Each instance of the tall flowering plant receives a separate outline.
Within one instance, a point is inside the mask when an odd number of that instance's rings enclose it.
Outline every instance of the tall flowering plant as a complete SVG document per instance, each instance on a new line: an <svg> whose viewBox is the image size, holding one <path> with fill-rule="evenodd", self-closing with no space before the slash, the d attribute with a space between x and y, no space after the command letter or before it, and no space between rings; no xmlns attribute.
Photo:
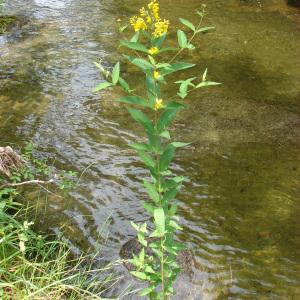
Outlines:
<svg viewBox="0 0 300 300"><path fill-rule="evenodd" d="M130 273L139 279L148 283L147 287L140 291L141 296L147 296L151 299L169 299L174 293L173 284L180 269L176 261L176 256L185 247L175 240L175 233L181 229L176 215L177 207L175 198L186 178L174 175L169 166L175 154L176 149L187 146L189 144L171 140L171 135L168 129L178 112L187 106L182 102L192 90L219 84L206 80L207 70L202 75L200 81L196 77L175 81L179 86L178 93L172 97L166 97L161 90L161 86L167 84L167 79L170 74L194 67L192 63L177 61L180 54L185 50L194 50L195 46L191 43L196 35L212 29L214 27L201 27L202 21L205 14L204 5L197 13L200 19L197 27L186 19L180 18L180 22L185 26L190 33L190 37L182 30L177 30L178 44L177 48L165 46L169 25L169 21L160 17L160 9L158 1L153 0L147 6L140 9L139 14L130 18L128 25L119 28L124 37L119 43L131 51L133 55L123 54L124 58L137 67L143 74L145 78L145 96L137 95L124 78L120 74L120 62L116 63L111 71L104 68L101 62L95 64L104 75L106 80L98 85L95 90L99 91L109 87L120 86L128 95L114 101L126 104L129 113L136 122L143 127L147 138L147 143L135 143L128 145L136 150L145 167L150 171L151 180L145 179L144 186L149 196L149 201L144 203L145 210L150 214L152 222L150 226L146 223L136 224L132 222L132 226L137 230L137 237L142 249L139 255L134 255L130 262L136 269ZM134 33L130 39L126 39L125 30L132 26ZM176 54L168 61L163 61L164 54L172 51Z"/></svg>

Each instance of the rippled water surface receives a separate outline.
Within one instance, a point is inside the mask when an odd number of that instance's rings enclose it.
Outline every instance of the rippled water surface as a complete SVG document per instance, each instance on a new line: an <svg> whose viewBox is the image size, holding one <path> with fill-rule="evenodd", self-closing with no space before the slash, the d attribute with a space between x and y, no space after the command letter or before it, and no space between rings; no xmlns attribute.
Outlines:
<svg viewBox="0 0 300 300"><path fill-rule="evenodd" d="M189 97L190 109L181 113L177 119L172 134L176 139L193 142L190 147L178 153L173 168L178 174L188 174L189 180L178 197L181 220L184 230L180 238L193 249L197 263L197 272L192 282L185 282L191 294L180 299L200 299L199 290L204 290L204 299L300 299L300 51L300 14L297 8L288 7L285 1L277 0L208 0L208 15L204 23L217 27L215 32L204 35L196 42L200 49L184 57L198 64L192 72L202 74L207 65L210 79L224 83L221 87L206 89ZM110 67L120 55L117 45L118 35L115 28L117 18L125 20L140 7L142 1L66 0L12 0L5 8L5 13L25 16L28 20L24 26L0 37L0 144L15 143L21 145L31 140L40 147L39 153L56 159L62 167L84 172L77 187L67 196L59 198L50 195L47 200L48 214L43 221L45 228L49 226L57 233L62 225L65 236L70 239L79 250L102 248L102 256L107 260L117 259L120 246L135 234L129 224L129 220L142 221L147 220L140 202L147 197L140 183L146 172L134 152L128 149L127 144L138 139L142 131L133 124L123 106L113 104L110 100L118 96L117 91L94 94L92 88L103 79L92 63L100 58ZM161 0L163 14L171 20L174 39L177 18L183 16L195 21L194 10L202 3L198 1ZM141 88L140 74L125 66L123 75ZM132 280L128 277L112 294L124 289ZM108 234L107 243L102 244ZM108 218L111 222L105 227Z"/></svg>

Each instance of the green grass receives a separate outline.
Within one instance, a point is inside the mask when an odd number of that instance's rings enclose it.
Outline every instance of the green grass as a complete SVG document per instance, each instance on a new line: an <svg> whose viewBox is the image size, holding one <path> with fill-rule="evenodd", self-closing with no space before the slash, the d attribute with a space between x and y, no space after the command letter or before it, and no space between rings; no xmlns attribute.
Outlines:
<svg viewBox="0 0 300 300"><path fill-rule="evenodd" d="M85 256L74 258L68 245L56 237L52 239L43 235L38 234L32 230L25 217L28 213L20 204L13 202L12 197L10 197L6 200L0 197L0 299L7 300L32 300L89 299L102 299L101 294L104 289L115 282L112 275L109 267L101 269L93 269L93 257ZM100 277L105 279L100 281Z"/></svg>

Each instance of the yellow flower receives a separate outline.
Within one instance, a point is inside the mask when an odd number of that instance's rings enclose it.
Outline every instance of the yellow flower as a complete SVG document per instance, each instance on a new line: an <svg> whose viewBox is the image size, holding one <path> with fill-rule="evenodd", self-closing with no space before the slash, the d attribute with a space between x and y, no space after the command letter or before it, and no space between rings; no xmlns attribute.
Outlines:
<svg viewBox="0 0 300 300"><path fill-rule="evenodd" d="M137 16L134 16L130 18L129 22L133 27L135 25L137 18Z"/></svg>
<svg viewBox="0 0 300 300"><path fill-rule="evenodd" d="M167 32L169 24L169 21L165 19L163 20L161 20L155 23L155 28L153 34L154 37L159 37L163 35L163 34Z"/></svg>
<svg viewBox="0 0 300 300"><path fill-rule="evenodd" d="M155 111L156 111L164 107L163 100L161 99L156 98L155 102L155 106L154 107Z"/></svg>
<svg viewBox="0 0 300 300"><path fill-rule="evenodd" d="M146 20L148 24L151 24L152 22L152 20L150 16L148 16L150 15L146 16Z"/></svg>
<svg viewBox="0 0 300 300"><path fill-rule="evenodd" d="M136 32L140 30L146 30L147 28L147 26L144 19L140 17L135 16L131 18L130 19L130 23Z"/></svg>
<svg viewBox="0 0 300 300"><path fill-rule="evenodd" d="M154 71L153 74L154 79L158 79L160 77L160 73L158 71Z"/></svg>
<svg viewBox="0 0 300 300"><path fill-rule="evenodd" d="M156 0L154 0L152 1L148 4L148 7L151 11L155 20L159 20L159 2L158 4Z"/></svg>
<svg viewBox="0 0 300 300"><path fill-rule="evenodd" d="M140 13L141 17L145 17L147 15L146 11L144 7L143 6L140 10Z"/></svg>
<svg viewBox="0 0 300 300"><path fill-rule="evenodd" d="M156 47L153 47L149 49L148 52L150 55L156 55L159 51L160 50Z"/></svg>

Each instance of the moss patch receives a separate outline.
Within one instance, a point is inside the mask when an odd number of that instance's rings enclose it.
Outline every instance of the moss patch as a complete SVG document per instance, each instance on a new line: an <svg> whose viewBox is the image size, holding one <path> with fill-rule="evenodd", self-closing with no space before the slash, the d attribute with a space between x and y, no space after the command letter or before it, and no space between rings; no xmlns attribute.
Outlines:
<svg viewBox="0 0 300 300"><path fill-rule="evenodd" d="M0 16L0 34L2 34L10 30L16 26L18 27L21 23L22 23L20 18L16 16Z"/></svg>

